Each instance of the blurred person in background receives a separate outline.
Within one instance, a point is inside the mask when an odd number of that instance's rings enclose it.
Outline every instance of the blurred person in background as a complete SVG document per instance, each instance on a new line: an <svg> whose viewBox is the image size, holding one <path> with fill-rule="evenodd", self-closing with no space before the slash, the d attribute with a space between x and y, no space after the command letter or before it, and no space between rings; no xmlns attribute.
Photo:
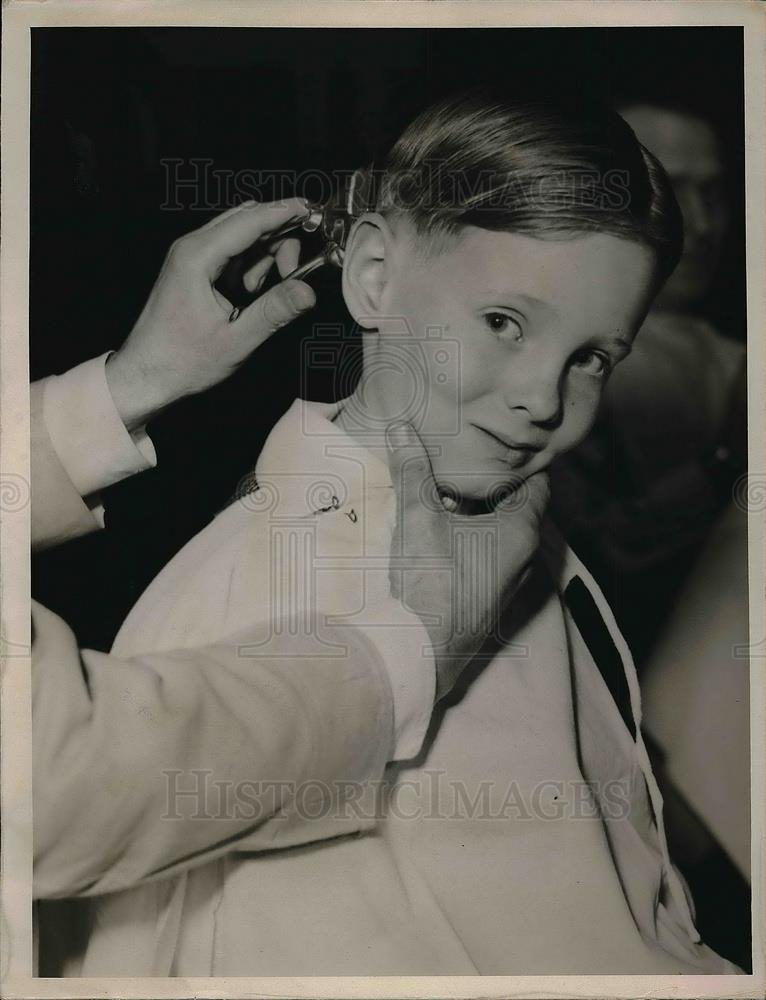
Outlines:
<svg viewBox="0 0 766 1000"><path fill-rule="evenodd" d="M699 312L699 305L712 285L729 219L722 160L714 130L707 122L691 114L655 105L635 104L620 110L643 144L661 160L669 175L684 216L685 242L682 259L651 310L630 357L615 372L607 385L600 417L590 437L555 468L553 501L559 521L576 550L589 563L608 594L639 667L645 660L694 559L746 465L746 373L744 345L718 332Z"/></svg>
<svg viewBox="0 0 766 1000"><path fill-rule="evenodd" d="M734 662L733 647L747 642L747 592L724 576L733 565L747 573L746 518L731 507L732 489L747 469L746 360L744 343L722 334L703 314L719 265L730 219L723 155L714 127L696 112L656 102L625 104L619 111L642 143L663 162L685 219L684 255L648 315L630 357L617 369L606 388L599 417L589 438L552 468L552 508L574 549L588 563L605 591L640 670L645 669L645 726L654 742L658 774L662 774L667 821L676 856L697 898L715 900L715 908L697 915L704 935L745 966L749 961L750 912L748 878L749 822L747 739L741 740L741 719L747 716L747 658ZM701 740L728 766L713 777L695 749ZM713 676L718 697L687 697L699 687L709 688ZM700 658L700 642L712 652Z"/></svg>

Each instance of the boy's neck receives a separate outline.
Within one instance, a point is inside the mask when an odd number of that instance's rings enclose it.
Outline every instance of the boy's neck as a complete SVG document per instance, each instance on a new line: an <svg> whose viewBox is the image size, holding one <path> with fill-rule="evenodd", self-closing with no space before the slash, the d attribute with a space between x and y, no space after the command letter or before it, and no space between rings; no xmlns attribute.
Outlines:
<svg viewBox="0 0 766 1000"><path fill-rule="evenodd" d="M334 422L365 449L387 465L389 456L385 438L385 428L388 422L385 409L375 393L369 386L364 386L364 375L362 375L356 387L334 418Z"/></svg>

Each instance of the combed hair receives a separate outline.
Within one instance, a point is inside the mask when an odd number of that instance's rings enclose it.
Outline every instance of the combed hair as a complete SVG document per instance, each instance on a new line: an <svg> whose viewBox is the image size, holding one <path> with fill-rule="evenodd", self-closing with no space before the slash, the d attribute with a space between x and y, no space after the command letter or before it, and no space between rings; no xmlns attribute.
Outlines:
<svg viewBox="0 0 766 1000"><path fill-rule="evenodd" d="M387 214L405 214L419 233L433 244L469 225L554 240L594 232L605 233L643 244L656 254L658 285L675 269L683 247L683 222L669 180L658 160L640 144L629 126L615 111L595 103L544 99L516 100L485 91L472 91L439 102L420 114L406 129L379 167L377 209Z"/></svg>

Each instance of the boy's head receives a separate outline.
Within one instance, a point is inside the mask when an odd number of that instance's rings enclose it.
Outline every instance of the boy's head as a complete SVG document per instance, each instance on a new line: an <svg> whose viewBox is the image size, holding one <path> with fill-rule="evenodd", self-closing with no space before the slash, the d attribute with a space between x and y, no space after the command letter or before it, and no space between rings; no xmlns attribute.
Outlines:
<svg viewBox="0 0 766 1000"><path fill-rule="evenodd" d="M590 429L608 372L626 355L653 297L677 262L682 244L680 213L662 168L639 144L625 122L607 109L548 103L516 103L476 93L437 104L409 126L385 160L376 211L362 216L349 237L342 285L346 304L365 333L363 375L348 418L365 430L397 420L411 420L428 449L437 481L457 488L466 497L484 498L495 489L545 467L556 455L577 443Z"/></svg>

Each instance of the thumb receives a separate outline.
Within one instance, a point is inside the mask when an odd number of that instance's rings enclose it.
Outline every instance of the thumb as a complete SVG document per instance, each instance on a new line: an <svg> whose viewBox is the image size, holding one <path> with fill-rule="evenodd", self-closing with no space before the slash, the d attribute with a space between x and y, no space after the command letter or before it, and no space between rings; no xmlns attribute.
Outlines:
<svg viewBox="0 0 766 1000"><path fill-rule="evenodd" d="M411 424L404 421L387 426L386 437L389 453L389 466L393 484L397 497L397 506L399 517L410 518L428 510L435 510L441 506L428 452Z"/></svg>
<svg viewBox="0 0 766 1000"><path fill-rule="evenodd" d="M529 477L525 483L527 490L528 501L534 516L538 518L542 518L550 499L550 480L547 471L541 471Z"/></svg>
<svg viewBox="0 0 766 1000"><path fill-rule="evenodd" d="M291 279L280 283L258 298L246 309L239 316L232 325L235 331L242 332L260 344L278 330L315 305L316 297L312 288L301 280Z"/></svg>

